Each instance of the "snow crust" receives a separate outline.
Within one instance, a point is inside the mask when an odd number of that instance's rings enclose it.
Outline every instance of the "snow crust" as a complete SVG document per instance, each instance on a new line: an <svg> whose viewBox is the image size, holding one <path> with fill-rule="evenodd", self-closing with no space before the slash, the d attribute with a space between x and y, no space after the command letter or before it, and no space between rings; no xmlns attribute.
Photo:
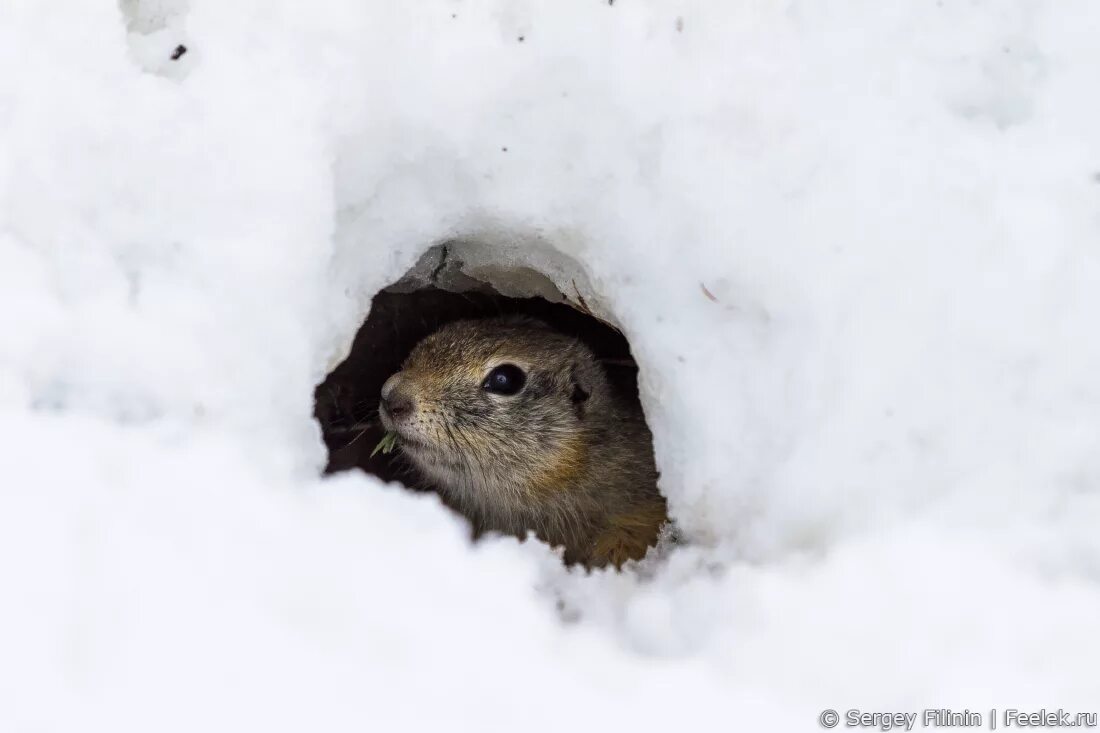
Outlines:
<svg viewBox="0 0 1100 733"><path fill-rule="evenodd" d="M929 3L642 0L164 1L6 0L0 7L0 731L816 729L820 709L1094 708L1100 697L1100 381L1100 97L1095 94L1100 6L1087 0ZM400 278L430 246L450 239L482 243L507 266L538 268L568 294L578 274L583 297L622 326L641 365L641 390L671 511L689 540L624 573L566 571L546 547L501 538L470 546L460 522L434 501L358 474L319 479L325 452L311 414L312 389L346 351L375 291Z"/></svg>

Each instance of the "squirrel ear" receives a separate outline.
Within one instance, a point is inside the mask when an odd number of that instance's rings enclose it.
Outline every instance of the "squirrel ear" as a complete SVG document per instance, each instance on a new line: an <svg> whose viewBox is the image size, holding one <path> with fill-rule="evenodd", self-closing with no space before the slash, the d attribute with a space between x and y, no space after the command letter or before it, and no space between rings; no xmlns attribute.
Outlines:
<svg viewBox="0 0 1100 733"><path fill-rule="evenodd" d="M578 418L582 418L584 413L584 403L590 398L590 391L586 389L582 379L581 370L578 364L574 363L571 368L570 373L571 383L572 389L570 398Z"/></svg>

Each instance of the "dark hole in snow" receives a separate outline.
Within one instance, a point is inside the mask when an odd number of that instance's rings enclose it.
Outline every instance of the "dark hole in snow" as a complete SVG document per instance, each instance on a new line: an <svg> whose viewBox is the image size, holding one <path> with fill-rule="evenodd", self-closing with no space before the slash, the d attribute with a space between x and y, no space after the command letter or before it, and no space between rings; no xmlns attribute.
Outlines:
<svg viewBox="0 0 1100 733"><path fill-rule="evenodd" d="M329 455L326 473L359 468L386 481L399 481L413 489L429 490L403 462L399 452L374 451L385 434L377 419L379 394L384 381L399 369L404 359L421 339L447 323L460 319L519 314L537 317L561 332L577 337L589 346L604 366L613 387L625 397L637 403L637 370L625 337L609 325L569 304L551 302L541 297L517 298L504 296L485 283L464 292L454 292L432 285L408 291L395 285L375 295L369 315L356 334L349 356L328 375L315 391L315 414L320 424Z"/></svg>

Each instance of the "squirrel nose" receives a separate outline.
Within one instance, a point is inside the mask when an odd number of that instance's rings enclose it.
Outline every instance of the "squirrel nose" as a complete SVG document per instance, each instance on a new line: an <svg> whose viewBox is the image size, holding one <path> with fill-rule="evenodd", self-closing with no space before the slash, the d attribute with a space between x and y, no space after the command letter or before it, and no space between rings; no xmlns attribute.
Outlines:
<svg viewBox="0 0 1100 733"><path fill-rule="evenodd" d="M400 374L395 374L388 379L382 388L380 404L383 410L392 418L396 419L411 412L413 408L413 403L411 398L399 389Z"/></svg>
<svg viewBox="0 0 1100 733"><path fill-rule="evenodd" d="M391 393L389 397L384 397L381 401L383 409L393 418L398 418L412 411L413 405L412 401L408 397L401 393L396 391Z"/></svg>

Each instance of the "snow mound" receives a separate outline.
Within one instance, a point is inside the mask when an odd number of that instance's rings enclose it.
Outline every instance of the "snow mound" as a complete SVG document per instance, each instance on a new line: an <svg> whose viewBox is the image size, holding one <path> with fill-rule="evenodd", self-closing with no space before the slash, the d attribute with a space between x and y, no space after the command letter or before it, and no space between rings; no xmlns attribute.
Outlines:
<svg viewBox="0 0 1100 733"><path fill-rule="evenodd" d="M706 727L812 731L821 709L1058 708L1085 710L1099 698L1100 611L1100 342L1095 333L1100 303L1100 98L1091 93L1100 52L1082 28L1100 24L1100 6L1087 2L824 3L475 0L273 2L269 0L121 0L120 4L18 0L0 4L0 315L0 730L580 729ZM436 245L463 242L465 261L489 279L517 270L586 302L630 337L666 496L687 540L624 573L567 571L545 546L502 539L469 545L460 521L434 501L357 473L323 480L324 448L312 412L312 389L345 353L377 290L396 281Z"/></svg>

